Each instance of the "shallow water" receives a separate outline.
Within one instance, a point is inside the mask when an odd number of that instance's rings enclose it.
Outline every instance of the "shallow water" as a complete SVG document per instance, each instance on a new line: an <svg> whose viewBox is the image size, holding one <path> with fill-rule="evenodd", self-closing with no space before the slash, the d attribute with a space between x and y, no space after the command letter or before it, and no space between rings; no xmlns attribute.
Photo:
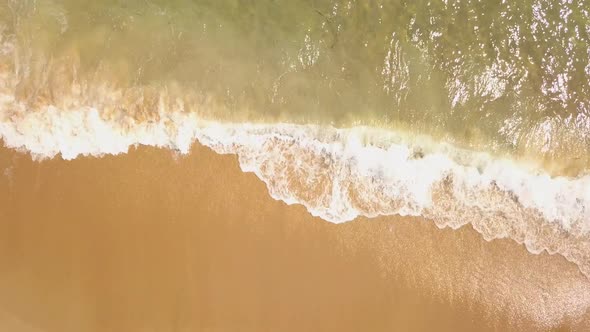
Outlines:
<svg viewBox="0 0 590 332"><path fill-rule="evenodd" d="M399 129L414 134L433 135L448 142L481 150L533 156L568 174L579 174L587 167L590 144L589 92L590 48L588 41L590 15L586 1L407 1L396 0L363 2L351 1L169 1L88 1L8 0L1 7L5 38L15 38L18 51L16 64L19 82L18 97L29 102L67 103L66 98L85 98L84 106L134 108L94 91L80 91L71 85L105 85L137 94L149 92L154 98L164 92L176 91L178 96L194 95L197 100L189 100L183 108L221 118L307 123L360 124ZM215 100L216 106L201 110L202 98ZM154 111L149 103L140 106L143 112Z"/></svg>

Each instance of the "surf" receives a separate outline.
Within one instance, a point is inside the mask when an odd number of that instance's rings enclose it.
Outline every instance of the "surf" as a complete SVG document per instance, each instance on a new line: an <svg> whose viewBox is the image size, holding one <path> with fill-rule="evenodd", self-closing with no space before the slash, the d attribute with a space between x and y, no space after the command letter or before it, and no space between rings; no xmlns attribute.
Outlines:
<svg viewBox="0 0 590 332"><path fill-rule="evenodd" d="M327 126L278 123L235 123L204 120L195 113L161 112L158 121L140 122L126 114L118 114L118 121L105 120L98 109L87 107L70 110L62 110L50 105L31 113L12 96L2 95L0 107L0 136L6 146L26 152L39 159L60 157L67 160L87 156L99 157L108 154L126 153L132 146L145 145L171 149L187 155L195 141L219 153L237 155L243 171L255 173L267 186L271 196L288 204L303 204L312 215L334 223L350 221L360 216L398 215L423 216L433 221L440 227L457 228L469 224L489 240L507 237L525 245L532 253L548 252L560 254L578 265L584 274L590 276L590 209L590 175L576 178L554 177L540 171L533 171L510 160L495 159L487 153L469 151L423 139L412 144L405 143L403 135L368 127L340 129Z"/></svg>

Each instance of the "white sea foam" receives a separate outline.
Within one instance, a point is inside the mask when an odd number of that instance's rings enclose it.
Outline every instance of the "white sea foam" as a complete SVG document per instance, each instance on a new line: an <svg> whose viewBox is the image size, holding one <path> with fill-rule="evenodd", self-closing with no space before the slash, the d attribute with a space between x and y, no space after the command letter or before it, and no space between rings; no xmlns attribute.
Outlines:
<svg viewBox="0 0 590 332"><path fill-rule="evenodd" d="M168 148L188 153L192 144L197 141L220 153L238 154L243 171L253 172L266 183L272 197L290 204L303 204L311 214L335 223L349 221L359 216L398 215L423 216L433 220L441 227L458 227L470 223L487 239L510 237L526 245L533 252L547 251L561 254L579 265L585 274L590 275L590 176L576 178L554 177L527 169L508 160L496 160L483 153L475 153L433 143L425 140L404 143L404 139L392 132L364 127L341 129L326 126L281 124L226 123L202 120L193 112L160 112L157 121L139 121L123 113L116 115L116 121L103 118L99 109L84 107L73 110L61 110L51 105L31 112L13 97L5 94L0 97L0 135L6 146L27 151L37 158L52 158L59 154L66 160L83 155L125 154L131 146L138 144Z"/></svg>
<svg viewBox="0 0 590 332"><path fill-rule="evenodd" d="M590 277L590 175L576 178L553 177L508 160L495 159L487 154L467 151L419 137L406 137L394 132L366 127L343 129L316 125L233 123L203 120L197 111L186 111L181 103L160 96L159 104L151 106L152 117L141 119L122 109L105 111L83 98L71 97L66 110L48 102L32 105L14 97L18 79L13 71L3 69L0 73L0 137L6 146L30 152L35 158L52 158L60 154L65 160L84 155L96 156L126 153L130 147L139 144L167 148L189 153L192 144L197 141L220 153L237 154L243 171L253 172L266 184L272 197L290 204L302 204L313 215L335 223L348 221L360 216L399 215L422 216L432 220L440 227L460 227L469 223L487 239L508 237L525 244L530 251L537 253L544 250L562 255L579 266L582 272ZM7 41L0 48L0 59L11 64L14 46ZM112 101L120 100L121 93L98 90Z"/></svg>

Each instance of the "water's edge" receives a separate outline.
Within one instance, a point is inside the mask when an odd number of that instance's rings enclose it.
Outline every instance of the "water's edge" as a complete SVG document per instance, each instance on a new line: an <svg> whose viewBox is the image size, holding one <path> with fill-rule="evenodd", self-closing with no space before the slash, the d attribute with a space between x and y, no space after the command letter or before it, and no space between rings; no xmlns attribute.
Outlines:
<svg viewBox="0 0 590 332"><path fill-rule="evenodd" d="M126 153L131 146L146 145L171 149L188 154L193 143L199 142L220 154L237 154L242 171L255 173L267 186L271 196L288 204L302 204L313 215L334 223L349 221L361 216L400 215L422 216L433 221L440 227L456 228L470 224L487 240L507 237L525 245L531 253L558 253L577 265L586 276L590 276L590 244L589 237L590 175L577 178L557 177L531 171L509 160L497 160L484 153L475 153L454 148L446 144L407 145L393 133L363 127L340 129L324 126L281 124L225 123L203 120L193 113L178 113L162 114L158 122L138 122L121 114L116 122L102 119L98 110L89 108L63 111L51 106L37 112L7 112L18 102L5 95L0 110L0 137L6 146L29 153L38 160L60 156L67 160L83 156L97 156Z"/></svg>

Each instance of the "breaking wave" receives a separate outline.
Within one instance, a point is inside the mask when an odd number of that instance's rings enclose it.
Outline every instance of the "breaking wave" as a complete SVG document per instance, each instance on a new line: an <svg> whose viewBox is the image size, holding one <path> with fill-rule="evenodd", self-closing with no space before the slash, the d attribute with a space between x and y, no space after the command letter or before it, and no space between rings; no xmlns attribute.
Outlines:
<svg viewBox="0 0 590 332"><path fill-rule="evenodd" d="M411 137L393 131L367 127L340 129L328 126L281 123L260 123L213 120L199 112L186 110L184 101L163 93L147 97L142 90L136 96L138 107L149 102L149 114L111 105L124 104L125 94L103 86L69 86L70 91L91 91L110 101L102 106L90 98L62 98L58 104L49 98L43 102L33 102L18 97L18 64L13 68L0 70L0 137L6 146L25 151L40 159L60 156L68 161L82 155L95 156L125 153L131 146L146 145L167 148L189 154L192 143L198 142L222 154L237 154L242 170L254 173L265 182L272 197L290 204L302 204L313 215L334 223L349 221L361 216L398 215L422 216L434 221L438 226L456 228L469 224L488 240L508 237L523 244L533 253L543 252L558 253L577 265L586 276L590 276L590 174L571 177L552 176L545 172L508 159L503 159L481 152L468 151L424 137ZM12 45L5 43L0 50L0 54L10 57Z"/></svg>
<svg viewBox="0 0 590 332"><path fill-rule="evenodd" d="M253 172L266 183L272 198L291 204L303 204L312 215L333 222L346 222L359 216L400 215L423 216L432 220L440 227L458 228L469 223L488 240L508 237L525 244L531 252L538 253L544 250L562 255L579 266L586 275L590 275L590 183L590 176L575 178L553 177L507 160L495 159L484 153L475 153L423 140L405 144L404 138L391 132L365 127L341 129L326 126L281 124L228 123L203 120L193 113L172 112L160 114L158 121L140 122L121 113L117 121L103 119L99 110L90 107L64 111L51 106L35 112L28 112L12 96L2 95L0 106L0 136L8 147L27 151L37 158L52 158L59 154L65 159L73 159L81 155L96 156L125 153L132 146L140 144L168 148L188 153L195 140L221 154L237 154L243 171Z"/></svg>

